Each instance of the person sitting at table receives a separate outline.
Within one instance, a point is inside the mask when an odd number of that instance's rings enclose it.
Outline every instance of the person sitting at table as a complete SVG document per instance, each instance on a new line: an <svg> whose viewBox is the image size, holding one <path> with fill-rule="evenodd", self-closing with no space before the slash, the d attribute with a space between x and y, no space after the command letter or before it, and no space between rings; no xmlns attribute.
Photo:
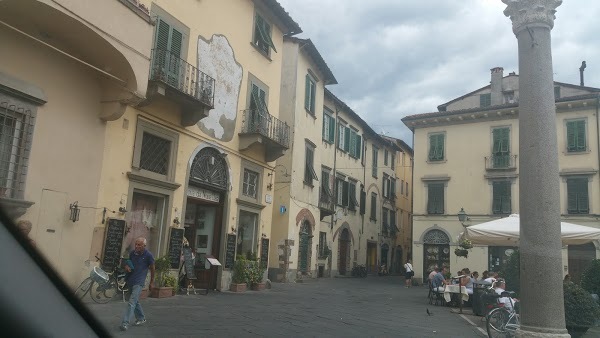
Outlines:
<svg viewBox="0 0 600 338"><path fill-rule="evenodd" d="M445 287L446 283L445 276L444 276L447 272L447 267L442 267L442 270L437 273L432 280L432 287L434 291L440 292L444 292Z"/></svg>
<svg viewBox="0 0 600 338"><path fill-rule="evenodd" d="M479 275L477 271L474 271L471 275L473 282L477 282L478 280Z"/></svg>
<svg viewBox="0 0 600 338"><path fill-rule="evenodd" d="M433 270L429 273L428 277L428 281L430 282L432 281L434 276L439 272L439 269L437 265L435 265Z"/></svg>
<svg viewBox="0 0 600 338"><path fill-rule="evenodd" d="M495 282L498 278L498 272L490 272L489 275L489 277L485 279L486 282L491 283Z"/></svg>
<svg viewBox="0 0 600 338"><path fill-rule="evenodd" d="M474 280L470 273L470 269L466 268L464 270L463 268L463 273L464 277L461 280L461 286L465 286L466 290L469 295L473 295L473 286Z"/></svg>
<svg viewBox="0 0 600 338"><path fill-rule="evenodd" d="M489 278L489 273L486 269L485 271L483 271L481 280L485 281L485 279Z"/></svg>
<svg viewBox="0 0 600 338"><path fill-rule="evenodd" d="M516 306L518 299L507 297L501 297L497 299L498 303L500 303L504 304L504 306L511 311L513 303ZM495 284L496 285L495 290L496 294L500 295L504 292L506 291L506 285L505 280L501 279L498 279ZM511 298L512 300L512 305L511 302Z"/></svg>

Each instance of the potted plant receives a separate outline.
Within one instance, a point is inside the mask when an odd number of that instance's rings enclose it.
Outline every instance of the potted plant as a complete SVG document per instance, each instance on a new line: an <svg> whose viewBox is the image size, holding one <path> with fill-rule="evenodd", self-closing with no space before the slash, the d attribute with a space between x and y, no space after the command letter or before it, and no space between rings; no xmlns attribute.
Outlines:
<svg viewBox="0 0 600 338"><path fill-rule="evenodd" d="M232 281L230 285L230 291L237 292L242 292L246 291L248 279L247 261L242 255L238 255L235 261L233 271Z"/></svg>
<svg viewBox="0 0 600 338"><path fill-rule="evenodd" d="M169 297L173 296L173 289L174 291L172 280L169 279L169 277L174 278L168 275L170 268L170 262L168 256L164 256L155 260L155 271L157 275L156 285L151 291L150 296L154 298L160 298ZM167 286L167 282L172 286Z"/></svg>
<svg viewBox="0 0 600 338"><path fill-rule="evenodd" d="M266 285L263 281L263 276L265 269L261 264L260 260L256 260L252 261L249 261L248 281L251 285L251 289L255 291L259 291L264 290Z"/></svg>
<svg viewBox="0 0 600 338"><path fill-rule="evenodd" d="M592 298L591 294L580 286L572 282L566 282L563 284L564 292L565 320L567 329L571 337L580 337L587 332L588 329L593 326L600 316L600 307L596 301Z"/></svg>
<svg viewBox="0 0 600 338"><path fill-rule="evenodd" d="M456 248L454 252L455 252L455 255L459 257L463 257L468 258L468 252L470 252L466 249L458 248Z"/></svg>

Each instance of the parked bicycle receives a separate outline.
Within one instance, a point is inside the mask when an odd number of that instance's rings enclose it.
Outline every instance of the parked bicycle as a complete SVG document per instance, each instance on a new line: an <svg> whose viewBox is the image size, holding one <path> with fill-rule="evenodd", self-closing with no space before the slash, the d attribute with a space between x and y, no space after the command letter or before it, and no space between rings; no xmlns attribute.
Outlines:
<svg viewBox="0 0 600 338"><path fill-rule="evenodd" d="M504 291L500 295L496 294L491 296L496 299L503 297L507 297L510 302L510 307L506 306L502 303L498 303L494 308L490 310L486 316L486 325L488 337L515 337L517 329L520 327L520 322L519 315L515 309L515 305L512 300L512 297L515 293L511 291Z"/></svg>
<svg viewBox="0 0 600 338"><path fill-rule="evenodd" d="M351 274L354 277L360 277L364 278L367 277L367 270L365 266L363 265L357 265L352 269Z"/></svg>
<svg viewBox="0 0 600 338"><path fill-rule="evenodd" d="M81 299L89 293L93 301L103 304L108 302L116 296L117 292L121 293L123 301L125 301L125 295L129 290L126 284L125 278L126 274L125 270L121 267L123 258L122 257L117 259L115 266L112 272L106 272L99 267L94 267L90 273L90 276L83 280L81 284L77 288L75 292L76 296ZM96 256L96 260L100 262L100 258Z"/></svg>

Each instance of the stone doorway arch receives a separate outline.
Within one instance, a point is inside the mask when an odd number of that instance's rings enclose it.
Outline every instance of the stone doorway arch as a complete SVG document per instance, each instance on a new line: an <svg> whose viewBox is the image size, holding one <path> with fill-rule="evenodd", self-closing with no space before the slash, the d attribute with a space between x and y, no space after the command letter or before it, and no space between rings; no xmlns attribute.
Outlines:
<svg viewBox="0 0 600 338"><path fill-rule="evenodd" d="M298 262L298 272L303 275L306 275L310 273L311 259L312 237L313 239L312 230L312 226L308 220L304 220L301 225L299 233Z"/></svg>
<svg viewBox="0 0 600 338"><path fill-rule="evenodd" d="M445 266L450 268L450 239L444 231L437 229L432 229L425 234L423 240L423 276L428 275L433 269L437 265L440 269Z"/></svg>
<svg viewBox="0 0 600 338"><path fill-rule="evenodd" d="M338 263L339 263L338 270L340 275L346 275L348 271L350 263L350 254L351 242L349 230L345 228L341 231L338 248L338 258L339 256Z"/></svg>

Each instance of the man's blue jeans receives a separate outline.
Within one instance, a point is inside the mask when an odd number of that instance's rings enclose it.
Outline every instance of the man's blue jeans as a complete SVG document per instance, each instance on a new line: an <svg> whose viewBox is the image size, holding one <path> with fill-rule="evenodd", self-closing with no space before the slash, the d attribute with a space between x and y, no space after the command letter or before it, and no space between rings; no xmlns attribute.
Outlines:
<svg viewBox="0 0 600 338"><path fill-rule="evenodd" d="M129 325L129 320L134 313L137 320L141 320L145 319L145 317L141 306L139 302L139 298L142 291L143 287L142 285L134 285L132 288L132 292L125 312L122 320L122 324Z"/></svg>

